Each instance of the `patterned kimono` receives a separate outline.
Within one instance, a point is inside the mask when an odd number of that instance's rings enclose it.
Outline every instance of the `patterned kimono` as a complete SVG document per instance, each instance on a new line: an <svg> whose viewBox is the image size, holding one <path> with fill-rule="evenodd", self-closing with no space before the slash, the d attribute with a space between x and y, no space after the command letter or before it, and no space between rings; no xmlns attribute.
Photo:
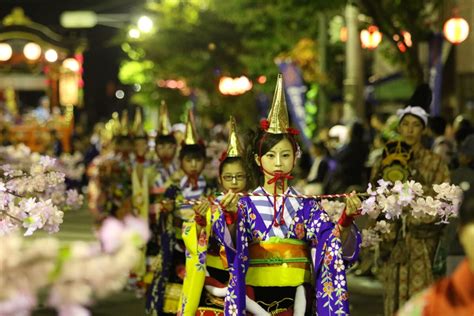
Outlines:
<svg viewBox="0 0 474 316"><path fill-rule="evenodd" d="M404 219L393 224L395 233L386 239L380 246L380 275L385 289L384 306L385 316L391 316L411 297L433 283L436 274L441 275L444 258L438 254L440 250L440 238L442 234L443 226L435 223L439 220L435 218L425 221L415 218L408 214ZM422 184L425 193L432 194L432 185L450 181L448 168L442 157L424 148L421 148L414 153L412 158L409 162L410 180L414 180ZM373 173L373 177L378 174L378 165Z"/></svg>
<svg viewBox="0 0 474 316"><path fill-rule="evenodd" d="M217 207L213 206L206 212L206 226L202 228L198 237L198 227L197 223L193 221L185 223L183 227L183 238L186 248L186 276L183 283L183 289L180 300L180 310L179 315L193 316L197 314L205 316L210 315L214 316L219 315L223 315L224 301L224 296L226 292L229 279L229 275L227 269L227 260L223 248L215 238L212 229L212 224L220 217L220 213Z"/></svg>
<svg viewBox="0 0 474 316"><path fill-rule="evenodd" d="M274 209L272 198L252 196L241 198L239 202L236 238L236 245L234 246L223 215L213 226L216 234L225 247L229 263L230 280L225 302L225 315L246 315L246 294L268 312L273 314L293 312L296 307L301 308L295 298L295 294L301 286L306 286L307 302L303 307L308 315L349 315L349 308L345 269L347 264L357 259L361 241L360 234L355 226L351 226L351 233L343 246L339 237L339 231L315 199L290 198L280 199L276 203L277 219L283 211L284 223L277 226L273 225ZM289 187L286 194L299 194L293 188ZM257 188L253 193L267 193L263 188ZM313 303L317 305L313 312Z"/></svg>
<svg viewBox="0 0 474 316"><path fill-rule="evenodd" d="M161 162L157 167L157 173L154 180L154 191L156 191L156 193L159 193L161 189L165 188L165 184L172 174L176 172L178 169L177 165L174 163L169 164L166 168Z"/></svg>
<svg viewBox="0 0 474 316"><path fill-rule="evenodd" d="M147 301L147 312L152 315L176 314L178 310L178 303L185 271L185 247L182 238L182 227L184 222L190 221L194 215L192 205L178 202L182 199L191 200L198 199L205 194L206 188L206 181L201 175L197 180L197 186L193 187L187 176L181 179L179 186L179 197L176 198L177 201L175 210L171 213L164 213L160 214L160 225L162 225L160 237L160 247L161 267L156 271L152 286Z"/></svg>

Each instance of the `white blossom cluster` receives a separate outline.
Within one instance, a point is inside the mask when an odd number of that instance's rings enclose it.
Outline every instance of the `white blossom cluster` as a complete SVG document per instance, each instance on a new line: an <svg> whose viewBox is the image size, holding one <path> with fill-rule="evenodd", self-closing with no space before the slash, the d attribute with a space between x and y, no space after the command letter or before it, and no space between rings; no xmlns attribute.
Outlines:
<svg viewBox="0 0 474 316"><path fill-rule="evenodd" d="M394 183L380 179L377 186L374 190L370 184L367 191L369 197L362 202L362 214L366 214L373 219L377 219L383 216L388 222L399 219L405 215L410 215L416 219L432 219L433 222L442 223L448 223L451 217L456 217L463 198L463 192L460 187L446 183L432 186L436 196L426 196L420 183L413 181L402 182L398 181ZM371 246L380 241L380 234L390 233L390 225L382 227L375 226L363 232L366 238L363 244ZM376 225L381 225L379 221Z"/></svg>
<svg viewBox="0 0 474 316"><path fill-rule="evenodd" d="M126 283L129 271L135 266L140 255L140 248L145 244L149 237L148 227L143 220L128 216L123 222L113 218L106 219L98 233L99 241L87 243L80 241L65 244L61 244L58 239L50 237L28 241L17 234L12 234L2 237L2 250L0 254L0 265L2 269L0 276L0 315L9 316L15 316L30 315L32 310L39 304L38 295L39 290L47 289L48 295L46 304L56 309L60 315L76 316L80 315L88 316L91 312L85 307L92 304L94 298L101 298L122 289Z"/></svg>
<svg viewBox="0 0 474 316"><path fill-rule="evenodd" d="M63 221L63 210L80 208L83 203L83 197L75 190L66 190L64 173L57 171L56 159L30 152L28 148L20 145L16 146L0 147L0 151L4 164L0 166L0 237L19 230L24 229L24 235L29 236L39 229L52 233L59 231L59 226Z"/></svg>

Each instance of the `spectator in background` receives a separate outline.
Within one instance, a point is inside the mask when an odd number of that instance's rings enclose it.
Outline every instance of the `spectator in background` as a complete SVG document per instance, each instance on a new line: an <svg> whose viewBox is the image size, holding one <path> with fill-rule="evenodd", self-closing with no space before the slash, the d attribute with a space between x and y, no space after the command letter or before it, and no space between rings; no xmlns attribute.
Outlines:
<svg viewBox="0 0 474 316"><path fill-rule="evenodd" d="M35 117L40 123L44 123L50 119L51 115L49 98L46 96L42 96L39 100L39 104L37 108L33 111L33 113Z"/></svg>
<svg viewBox="0 0 474 316"><path fill-rule="evenodd" d="M454 147L455 147L454 143L445 136L446 128L447 123L445 119L440 116L433 116L429 121L429 126L431 131L434 138L433 143L431 148L433 152L441 156L445 162L450 167L453 159L454 151Z"/></svg>
<svg viewBox="0 0 474 316"><path fill-rule="evenodd" d="M312 159L312 163L306 178L303 183L299 185L304 188L305 194L311 194L316 195L325 193L326 191L325 187L328 181L328 176L330 172L330 169L333 164L330 158L329 153L323 142L319 141L315 141L312 145L309 152Z"/></svg>
<svg viewBox="0 0 474 316"><path fill-rule="evenodd" d="M336 169L333 175L331 175L331 181L328 187L329 193L345 192L349 189L364 190L360 187L364 186L367 181L367 173L365 167L365 163L367 159L369 151L369 146L364 140L364 128L362 124L358 122L354 122L350 129L349 136L349 142L343 146L333 157L337 164Z"/></svg>
<svg viewBox="0 0 474 316"><path fill-rule="evenodd" d="M466 137L474 132L473 129L471 122L466 118L460 115L460 116L456 117L456 118L453 124L454 133L454 137L458 146L463 142Z"/></svg>

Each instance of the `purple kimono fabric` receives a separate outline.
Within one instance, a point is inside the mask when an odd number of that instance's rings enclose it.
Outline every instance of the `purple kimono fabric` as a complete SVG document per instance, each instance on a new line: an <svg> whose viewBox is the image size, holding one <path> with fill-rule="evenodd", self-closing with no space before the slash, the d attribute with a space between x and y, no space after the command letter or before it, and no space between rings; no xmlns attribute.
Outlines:
<svg viewBox="0 0 474 316"><path fill-rule="evenodd" d="M347 264L350 264L357 260L361 242L361 236L354 224L351 231L352 249L350 256L344 255L338 231L327 214L314 199L298 199L298 208L290 207L284 212L289 212L294 221L284 228L286 238L297 239L307 241L312 250L313 275L315 286L316 315L322 316L331 315L349 315L348 295L345 269ZM217 237L225 247L229 264L230 280L228 290L225 299L225 315L246 315L246 282L245 278L249 263L249 250L248 245L254 240L267 240L269 229L260 215L251 197L240 198L238 209L238 223L235 249L234 248L223 214L213 226ZM295 199L291 204L295 205ZM312 301L307 303L312 305Z"/></svg>

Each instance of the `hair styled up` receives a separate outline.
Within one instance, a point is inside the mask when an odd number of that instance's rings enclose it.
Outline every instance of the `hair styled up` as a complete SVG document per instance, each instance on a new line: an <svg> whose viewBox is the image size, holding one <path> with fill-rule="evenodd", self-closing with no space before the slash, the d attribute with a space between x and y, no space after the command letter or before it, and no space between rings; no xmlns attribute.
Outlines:
<svg viewBox="0 0 474 316"><path fill-rule="evenodd" d="M194 144L190 145L183 145L180 151L179 156L180 161L186 157L188 157L192 159L206 159L206 150L204 146L199 144Z"/></svg>

